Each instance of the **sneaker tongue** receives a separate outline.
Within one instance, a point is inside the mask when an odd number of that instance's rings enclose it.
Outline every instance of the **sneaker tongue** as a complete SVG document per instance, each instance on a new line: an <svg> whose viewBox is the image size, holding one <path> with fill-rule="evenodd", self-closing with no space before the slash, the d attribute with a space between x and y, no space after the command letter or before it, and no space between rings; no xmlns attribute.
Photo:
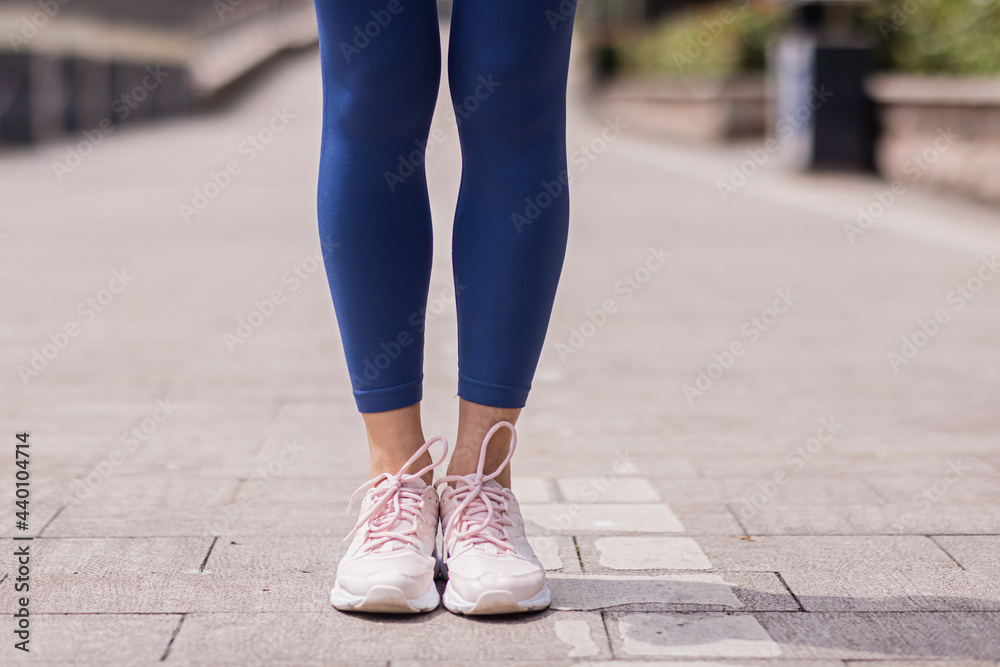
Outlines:
<svg viewBox="0 0 1000 667"><path fill-rule="evenodd" d="M399 531L405 531L416 527L412 518L405 513L401 513L392 529ZM400 484L401 488L420 490L427 488L428 485L420 478L408 480ZM374 551L381 553L387 553L404 548L404 545L395 541L388 541ZM391 501L371 520L376 521L389 513L393 511L395 501ZM380 489L390 484L389 480L385 479L371 489ZM374 495L369 495L369 502L374 503Z"/></svg>
<svg viewBox="0 0 1000 667"><path fill-rule="evenodd" d="M466 521L473 525L484 521L488 513L486 505L490 500L482 499L472 502L466 510ZM473 543L476 543L476 549L483 553L494 555L499 553L497 546L489 541L477 542L473 537ZM489 525L482 528L482 533L490 535L498 538L505 539L502 529ZM493 491L502 492L504 487L494 480L489 480L483 483L483 488ZM494 504L494 512L498 512L500 508Z"/></svg>
<svg viewBox="0 0 1000 667"><path fill-rule="evenodd" d="M416 478L414 479L407 480L399 484L401 488L415 489L420 490L427 488L428 485L420 478ZM373 490L377 489L382 489L390 485L390 480L384 479L370 489Z"/></svg>

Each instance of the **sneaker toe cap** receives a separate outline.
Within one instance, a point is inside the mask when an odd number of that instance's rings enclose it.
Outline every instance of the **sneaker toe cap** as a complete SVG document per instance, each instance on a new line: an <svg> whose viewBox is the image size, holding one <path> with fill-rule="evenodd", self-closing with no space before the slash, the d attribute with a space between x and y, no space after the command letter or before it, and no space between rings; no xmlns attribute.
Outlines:
<svg viewBox="0 0 1000 667"><path fill-rule="evenodd" d="M434 572L434 560L430 558L417 562L411 557L405 557L370 560L366 559L344 563L338 568L336 580L343 590L353 595L364 596L375 586L390 586L400 589L408 599L414 599L425 593L433 582Z"/></svg>
<svg viewBox="0 0 1000 667"><path fill-rule="evenodd" d="M541 591L545 584L545 571L529 561L504 559L502 563L496 563L493 568L487 563L479 562L466 565L456 560L449 563L448 578L453 589L463 598L471 602L476 600L483 592L500 590L510 592L517 600L525 600L531 598Z"/></svg>

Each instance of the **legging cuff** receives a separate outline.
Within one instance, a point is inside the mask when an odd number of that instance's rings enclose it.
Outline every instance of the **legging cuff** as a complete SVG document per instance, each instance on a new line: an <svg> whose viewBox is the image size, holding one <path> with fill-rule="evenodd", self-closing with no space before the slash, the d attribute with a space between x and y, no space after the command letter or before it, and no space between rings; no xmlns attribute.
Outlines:
<svg viewBox="0 0 1000 667"><path fill-rule="evenodd" d="M459 373L458 384L458 394L461 398L474 403L500 408L518 409L524 407L531 387L518 387L494 384L473 379Z"/></svg>
<svg viewBox="0 0 1000 667"><path fill-rule="evenodd" d="M422 378L417 380L387 388L363 391L354 389L354 396L359 412L364 413L371 413L384 412L407 407L421 401L422 397Z"/></svg>

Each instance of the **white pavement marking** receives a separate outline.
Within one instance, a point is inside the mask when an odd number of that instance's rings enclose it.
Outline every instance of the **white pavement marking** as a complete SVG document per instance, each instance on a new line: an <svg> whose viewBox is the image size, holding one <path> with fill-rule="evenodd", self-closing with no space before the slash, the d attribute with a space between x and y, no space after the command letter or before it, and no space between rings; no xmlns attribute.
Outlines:
<svg viewBox="0 0 1000 667"><path fill-rule="evenodd" d="M661 502L661 498L649 479L634 477L615 477L606 483L599 478L566 478L556 480L561 493L566 501L573 503L594 503L598 502L625 503L656 503Z"/></svg>
<svg viewBox="0 0 1000 667"><path fill-rule="evenodd" d="M556 634L558 638L572 647L568 653L569 657L584 657L599 654L599 648L590 635L590 625L586 621L572 620L557 620L554 625Z"/></svg>
<svg viewBox="0 0 1000 667"><path fill-rule="evenodd" d="M755 618L748 615L726 615L722 613L712 612L699 614L657 613L630 613L619 618L618 627L624 643L624 651L632 655L649 656L664 656L758 658L780 656L781 650Z"/></svg>
<svg viewBox="0 0 1000 667"><path fill-rule="evenodd" d="M539 526L554 530L598 531L611 532L646 532L650 533L679 532L684 530L683 525L665 504L554 504L527 504L521 507L524 518Z"/></svg>
<svg viewBox="0 0 1000 667"><path fill-rule="evenodd" d="M715 574L684 574L631 577L608 575L565 575L557 574L546 577L552 593L552 608L558 610L595 610L630 604L654 603L722 606L737 609L745 606L732 592L731 585Z"/></svg>
<svg viewBox="0 0 1000 667"><path fill-rule="evenodd" d="M733 663L729 662L725 663L718 662L694 661L673 661L615 660L613 661L592 661L576 663L570 667L619 667L622 665L640 665L643 667L734 667Z"/></svg>
<svg viewBox="0 0 1000 667"><path fill-rule="evenodd" d="M607 537L596 540L595 546L599 553L599 564L613 569L626 570L670 569L711 569L712 565L696 541L688 537L677 537L629 536L627 537Z"/></svg>
<svg viewBox="0 0 1000 667"><path fill-rule="evenodd" d="M734 667L734 663L728 662L724 663L720 662L692 661L656 661L634 660L616 660L612 661L592 661L576 663L570 667L619 667L622 665L638 665L642 667Z"/></svg>
<svg viewBox="0 0 1000 667"><path fill-rule="evenodd" d="M511 489L514 493L519 503L545 503L552 502L554 499L550 490L549 483L547 479L535 477L515 477L512 481Z"/></svg>
<svg viewBox="0 0 1000 667"><path fill-rule="evenodd" d="M545 570L560 570L564 568L564 563L560 555L558 542L553 537L543 536L535 536L531 538L530 543L535 553Z"/></svg>

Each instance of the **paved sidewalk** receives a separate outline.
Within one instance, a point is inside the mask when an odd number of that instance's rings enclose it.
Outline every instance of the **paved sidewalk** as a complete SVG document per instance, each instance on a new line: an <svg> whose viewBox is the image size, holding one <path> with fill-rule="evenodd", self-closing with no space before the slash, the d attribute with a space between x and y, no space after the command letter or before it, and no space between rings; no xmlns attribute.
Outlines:
<svg viewBox="0 0 1000 667"><path fill-rule="evenodd" d="M441 610L420 618L349 617L330 608L327 596L352 517L344 514L350 492L366 478L366 453L317 250L314 205L320 114L318 59L312 54L281 65L247 100L219 114L106 136L59 183L51 163L68 159L63 144L0 156L2 335L0 528L8 538L14 530L14 432L28 430L31 441L31 656L13 650L13 617L0 619L0 664L406 665L419 664L596 664L613 661L828 667L863 660L889 665L995 665L1000 657L1000 289L1000 221L995 211L911 190L851 244L844 230L887 184L862 178L789 176L769 164L724 202L716 185L747 157L743 148L667 147L587 113L574 92L570 136L575 182L570 250L545 351L524 419L513 473L534 541L551 573L552 610L523 618L468 620ZM445 136L428 160L437 236L428 333L425 421L428 432L454 437L456 348L448 233L460 170L456 129L442 112L435 124ZM16 565L10 547L0 559L0 612L14 612Z"/></svg>

